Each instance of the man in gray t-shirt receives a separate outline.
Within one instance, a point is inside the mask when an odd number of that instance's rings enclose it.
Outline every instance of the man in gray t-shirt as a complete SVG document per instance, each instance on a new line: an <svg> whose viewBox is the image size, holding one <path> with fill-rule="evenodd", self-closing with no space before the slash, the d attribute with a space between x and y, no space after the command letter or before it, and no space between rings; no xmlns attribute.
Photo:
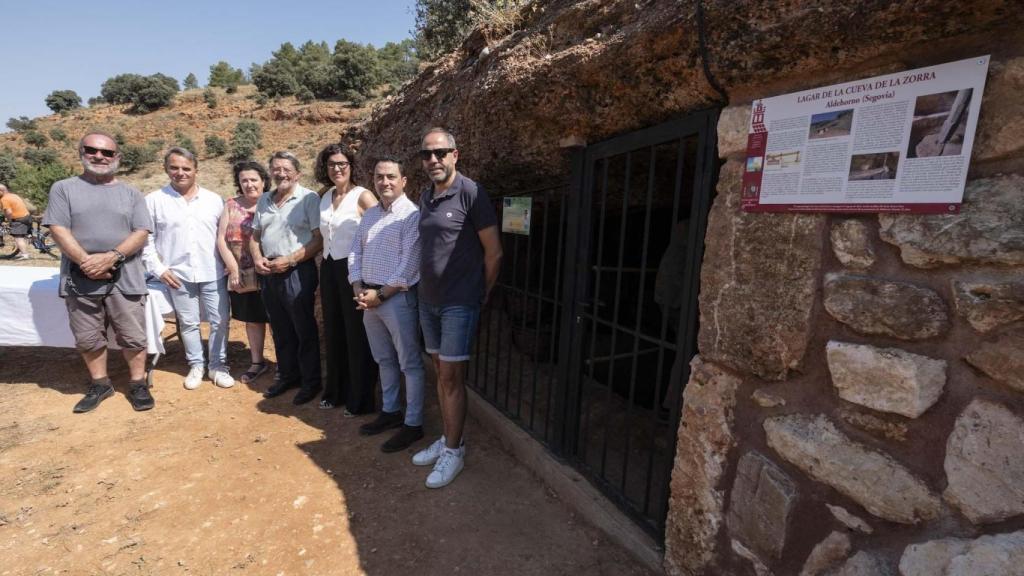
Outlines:
<svg viewBox="0 0 1024 576"><path fill-rule="evenodd" d="M147 293L143 265L137 255L145 244L153 225L142 195L135 189L117 180L116 175L121 155L115 140L107 134L92 132L83 137L79 144L79 152L84 170L82 175L57 182L51 187L48 204L42 223L49 228L62 253L59 293L67 306L71 330L90 375L91 383L86 395L74 407L74 412L89 412L114 392L107 371L107 325L112 331L129 367L130 377L128 398L135 410L149 410L155 405L145 380L146 339L145 326L145 301Z"/></svg>

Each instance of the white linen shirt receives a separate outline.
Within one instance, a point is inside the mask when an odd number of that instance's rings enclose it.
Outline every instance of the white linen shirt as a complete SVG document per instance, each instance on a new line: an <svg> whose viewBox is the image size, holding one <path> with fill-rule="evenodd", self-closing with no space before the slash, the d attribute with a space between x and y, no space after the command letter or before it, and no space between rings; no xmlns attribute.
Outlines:
<svg viewBox="0 0 1024 576"><path fill-rule="evenodd" d="M193 199L189 201L168 185L147 195L145 201L154 223L153 233L149 235L146 247L143 251L143 260L148 271L159 278L168 269L184 281L192 283L216 281L225 275L225 269L216 246L219 219L224 207L223 199L217 194L200 186Z"/></svg>
<svg viewBox="0 0 1024 576"><path fill-rule="evenodd" d="M367 284L395 287L406 291L420 281L419 209L403 194L385 210L383 203L375 205L364 213L352 245L352 252L348 255L349 283L354 284L357 280Z"/></svg>

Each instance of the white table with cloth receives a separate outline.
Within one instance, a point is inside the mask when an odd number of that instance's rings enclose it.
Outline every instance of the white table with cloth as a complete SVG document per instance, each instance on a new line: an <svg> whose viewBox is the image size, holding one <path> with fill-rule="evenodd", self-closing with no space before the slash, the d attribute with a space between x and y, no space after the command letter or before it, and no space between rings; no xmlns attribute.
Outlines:
<svg viewBox="0 0 1024 576"><path fill-rule="evenodd" d="M58 296L59 280L59 269L52 267L26 267L0 266L0 346L25 346L74 347L74 339L70 331L68 316L64 301ZM164 315L173 315L173 309L162 284L155 281L148 284L149 294L146 304L146 319L147 353L159 356L165 352L162 334L165 324ZM111 335L109 342L115 345Z"/></svg>

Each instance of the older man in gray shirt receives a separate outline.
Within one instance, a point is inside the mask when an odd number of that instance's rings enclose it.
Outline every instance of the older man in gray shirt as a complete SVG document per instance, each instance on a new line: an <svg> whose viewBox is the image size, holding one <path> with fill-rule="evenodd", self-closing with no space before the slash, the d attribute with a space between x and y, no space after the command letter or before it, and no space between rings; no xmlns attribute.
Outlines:
<svg viewBox="0 0 1024 576"><path fill-rule="evenodd" d="M279 396L291 388L300 387L292 402L297 405L313 400L321 389L319 330L314 314L314 297L318 283L318 274L313 258L323 248L319 227L319 195L299 184L300 161L289 152L278 151L270 157L269 168L276 188L259 199L253 221L253 234L250 248L256 270L261 276L261 294L269 317L278 363L278 372L274 383L263 395L268 398Z"/></svg>
<svg viewBox="0 0 1024 576"><path fill-rule="evenodd" d="M69 316L70 327L91 379L87 393L73 408L78 413L91 411L114 392L107 370L107 329L109 325L129 367L130 377L128 398L134 409L139 411L150 409L155 405L145 380L146 337L145 328L145 305L147 294L143 265L137 254L145 244L153 226L141 192L115 179L121 157L117 144L108 134L94 132L85 135L79 143L79 154L84 170L83 175L56 182L51 188L43 225L48 226L62 253L59 295L64 298Z"/></svg>

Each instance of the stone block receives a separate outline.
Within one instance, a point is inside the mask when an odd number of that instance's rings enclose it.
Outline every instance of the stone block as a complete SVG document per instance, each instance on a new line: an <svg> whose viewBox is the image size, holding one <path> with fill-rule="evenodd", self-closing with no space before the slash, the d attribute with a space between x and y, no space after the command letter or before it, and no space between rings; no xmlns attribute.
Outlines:
<svg viewBox="0 0 1024 576"><path fill-rule="evenodd" d="M859 551L851 557L841 566L837 569L827 572L828 576L895 576L895 571L880 557L874 554L863 551Z"/></svg>
<svg viewBox="0 0 1024 576"><path fill-rule="evenodd" d="M718 145L718 155L723 158L736 156L745 158L750 123L751 105L747 104L727 107L721 111L717 125Z"/></svg>
<svg viewBox="0 0 1024 576"><path fill-rule="evenodd" d="M984 399L974 399L959 416L947 441L944 467L948 484L943 497L962 512L972 523L979 524L998 522L1024 513L1024 460L1021 456L1021 448L1024 444L1024 421L1004 406Z"/></svg>
<svg viewBox="0 0 1024 576"><path fill-rule="evenodd" d="M843 434L824 416L791 415L766 419L763 425L769 446L783 458L797 467L814 479L830 486L859 504L873 515L898 523L911 524L936 517L941 507L939 499L931 493L926 485L889 456L860 445Z"/></svg>
<svg viewBox="0 0 1024 576"><path fill-rule="evenodd" d="M1024 392L1024 332L1020 330L1000 335L995 341L983 342L980 346L965 357L967 361L990 377L1020 392Z"/></svg>
<svg viewBox="0 0 1024 576"><path fill-rule="evenodd" d="M902 261L915 267L930 268L948 264L1024 265L1024 219L1024 176L1013 174L1004 176L974 180L967 183L960 214L919 215L879 214L880 235L883 240L900 248Z"/></svg>
<svg viewBox="0 0 1024 576"><path fill-rule="evenodd" d="M683 405L677 437L677 446L670 486L669 508L666 520L665 549L665 564L670 573L691 574L703 572L714 563L718 555L717 538L724 523L724 492L718 488L728 462L728 454L734 443L734 408L741 379L697 356L691 363L691 375L683 394Z"/></svg>
<svg viewBox="0 0 1024 576"><path fill-rule="evenodd" d="M785 399L768 391L763 388L761 388L754 391L750 398L760 406L766 408L770 408L787 405Z"/></svg>
<svg viewBox="0 0 1024 576"><path fill-rule="evenodd" d="M966 319L978 332L987 332L997 327L1011 323L1024 318L1024 282L1017 280L987 280L953 281L953 289L957 313Z"/></svg>
<svg viewBox="0 0 1024 576"><path fill-rule="evenodd" d="M838 532L832 532L823 541L816 545L805 562L799 576L818 576L835 567L848 556L851 549L851 543L848 535Z"/></svg>
<svg viewBox="0 0 1024 576"><path fill-rule="evenodd" d="M868 226L862 220L847 219L833 223L830 232L830 236L833 252L837 259L846 267L861 270L865 270L871 267L875 261L875 254Z"/></svg>
<svg viewBox="0 0 1024 576"><path fill-rule="evenodd" d="M842 507L828 504L826 506L830 512L838 521L851 530L867 534L873 533L873 530L869 524L859 517L852 514Z"/></svg>
<svg viewBox="0 0 1024 576"><path fill-rule="evenodd" d="M802 365L811 331L811 314L814 307L823 248L825 216L821 215L795 214L751 214L740 211L740 181L742 166L741 162L729 161L722 170L718 193L709 216L708 230L716 231L707 236L701 279L699 349L703 358L770 380L785 379L788 373Z"/></svg>
<svg viewBox="0 0 1024 576"><path fill-rule="evenodd" d="M827 312L838 321L864 334L889 336L904 340L922 340L943 334L949 330L949 316L946 304L934 290L904 282L887 281L869 277L843 274L828 274L824 284L824 305Z"/></svg>
<svg viewBox="0 0 1024 576"><path fill-rule="evenodd" d="M1020 98L1024 90L1024 56L1001 61L991 61L989 77L986 83L983 103L977 129L972 155L972 163L990 160L997 160L1021 155L1024 150L1024 141L1020 136L1024 131L1024 99Z"/></svg>
<svg viewBox="0 0 1024 576"><path fill-rule="evenodd" d="M749 451L740 458L731 493L727 522L731 536L742 543L766 562L780 558L785 545L790 516L798 495L796 487L783 471L761 454Z"/></svg>
<svg viewBox="0 0 1024 576"><path fill-rule="evenodd" d="M830 341L827 345L827 360L832 382L840 397L847 401L876 410L898 414L911 418L917 418L936 402L943 392L946 381L946 362L894 348L879 348L874 346Z"/></svg>
<svg viewBox="0 0 1024 576"><path fill-rule="evenodd" d="M908 426L902 422L892 422L872 414L856 410L851 407L843 406L837 412L837 416L846 423L889 440L903 442L907 440Z"/></svg>
<svg viewBox="0 0 1024 576"><path fill-rule="evenodd" d="M910 545L904 550L899 563L900 576L1024 576L1024 530L1011 533L987 535L974 539L947 538Z"/></svg>

